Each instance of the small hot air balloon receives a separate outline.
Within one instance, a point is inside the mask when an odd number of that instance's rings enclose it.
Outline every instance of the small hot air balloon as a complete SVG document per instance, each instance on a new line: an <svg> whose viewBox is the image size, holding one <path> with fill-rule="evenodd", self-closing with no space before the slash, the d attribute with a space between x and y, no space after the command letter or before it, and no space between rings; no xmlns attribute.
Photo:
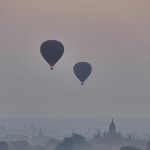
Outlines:
<svg viewBox="0 0 150 150"><path fill-rule="evenodd" d="M62 43L58 41L54 40L47 40L49 41L45 41L44 44L43 42L40 48L41 53L43 57L50 66L50 69L53 70L53 67L62 56L64 52L64 47Z"/></svg>
<svg viewBox="0 0 150 150"><path fill-rule="evenodd" d="M84 85L84 81L88 78L92 71L92 67L89 63L85 62L79 62L75 64L73 70L78 79L81 81L81 85Z"/></svg>

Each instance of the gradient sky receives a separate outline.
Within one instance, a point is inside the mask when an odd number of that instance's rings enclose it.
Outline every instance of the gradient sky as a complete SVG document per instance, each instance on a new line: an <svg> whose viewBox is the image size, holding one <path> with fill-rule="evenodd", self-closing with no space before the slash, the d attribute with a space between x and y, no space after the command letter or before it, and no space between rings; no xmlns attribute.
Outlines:
<svg viewBox="0 0 150 150"><path fill-rule="evenodd" d="M150 0L0 0L0 117L35 117L76 116L106 116L119 117L124 116L131 117L149 117L150 111ZM61 41L65 47L65 52L61 60L55 66L54 71L50 71L48 65L41 56L40 51L40 46L42 42L50 39L55 39ZM88 61L93 67L93 71L91 75L85 83L85 86L81 86L80 83L74 75L72 71L74 64L79 61Z"/></svg>

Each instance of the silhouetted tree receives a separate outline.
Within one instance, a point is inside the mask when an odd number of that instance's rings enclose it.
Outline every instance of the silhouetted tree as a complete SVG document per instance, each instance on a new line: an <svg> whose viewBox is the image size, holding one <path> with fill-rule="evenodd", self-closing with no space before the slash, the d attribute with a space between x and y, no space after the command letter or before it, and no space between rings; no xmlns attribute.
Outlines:
<svg viewBox="0 0 150 150"><path fill-rule="evenodd" d="M150 150L150 138L147 143L147 145L146 150Z"/></svg>
<svg viewBox="0 0 150 150"><path fill-rule="evenodd" d="M27 141L14 141L16 142L11 142L11 144L12 150L31 150L32 147L31 146Z"/></svg>
<svg viewBox="0 0 150 150"><path fill-rule="evenodd" d="M6 142L2 141L0 143L0 150L8 150L8 144Z"/></svg>
<svg viewBox="0 0 150 150"><path fill-rule="evenodd" d="M136 147L130 146L125 146L120 149L121 150L139 150L141 149Z"/></svg>
<svg viewBox="0 0 150 150"><path fill-rule="evenodd" d="M90 150L92 149L92 145L86 142L86 139L82 136L78 134L72 134L72 136L64 139L62 143L61 143L57 146L56 146L55 150L83 150L87 149L86 150L90 149Z"/></svg>
<svg viewBox="0 0 150 150"><path fill-rule="evenodd" d="M56 146L62 142L60 140L52 139L50 140L48 140L47 144L46 142L46 147L52 150L55 149Z"/></svg>

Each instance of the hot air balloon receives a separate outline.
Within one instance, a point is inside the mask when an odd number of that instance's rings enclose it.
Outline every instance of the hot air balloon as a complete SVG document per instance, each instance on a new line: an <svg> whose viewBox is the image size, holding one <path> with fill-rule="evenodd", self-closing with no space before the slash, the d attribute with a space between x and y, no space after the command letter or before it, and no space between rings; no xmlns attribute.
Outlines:
<svg viewBox="0 0 150 150"><path fill-rule="evenodd" d="M50 66L50 69L53 70L53 67L62 56L64 52L64 47L62 43L58 41L54 40L47 40L49 41L45 41L44 44L43 42L40 48L41 53L43 57Z"/></svg>
<svg viewBox="0 0 150 150"><path fill-rule="evenodd" d="M88 78L92 71L92 67L89 63L85 62L79 62L75 64L73 70L78 79L81 81L81 85L84 85L84 81Z"/></svg>

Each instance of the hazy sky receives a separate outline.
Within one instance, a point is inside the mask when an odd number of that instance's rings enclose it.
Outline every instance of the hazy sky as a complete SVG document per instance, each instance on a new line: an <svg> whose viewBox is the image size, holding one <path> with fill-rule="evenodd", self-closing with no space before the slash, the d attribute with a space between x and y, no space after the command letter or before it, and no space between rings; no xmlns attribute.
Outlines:
<svg viewBox="0 0 150 150"><path fill-rule="evenodd" d="M0 117L12 117L55 116L110 116L114 117L125 116L143 116L148 117L150 114L150 0L0 0ZM61 41L65 47L65 52L61 60L55 66L54 72L50 70L48 65L41 56L40 51L40 46L42 42L51 39L55 39ZM80 83L73 73L72 68L77 61L88 61L93 67L93 71L91 75L85 83L85 86L81 86Z"/></svg>

